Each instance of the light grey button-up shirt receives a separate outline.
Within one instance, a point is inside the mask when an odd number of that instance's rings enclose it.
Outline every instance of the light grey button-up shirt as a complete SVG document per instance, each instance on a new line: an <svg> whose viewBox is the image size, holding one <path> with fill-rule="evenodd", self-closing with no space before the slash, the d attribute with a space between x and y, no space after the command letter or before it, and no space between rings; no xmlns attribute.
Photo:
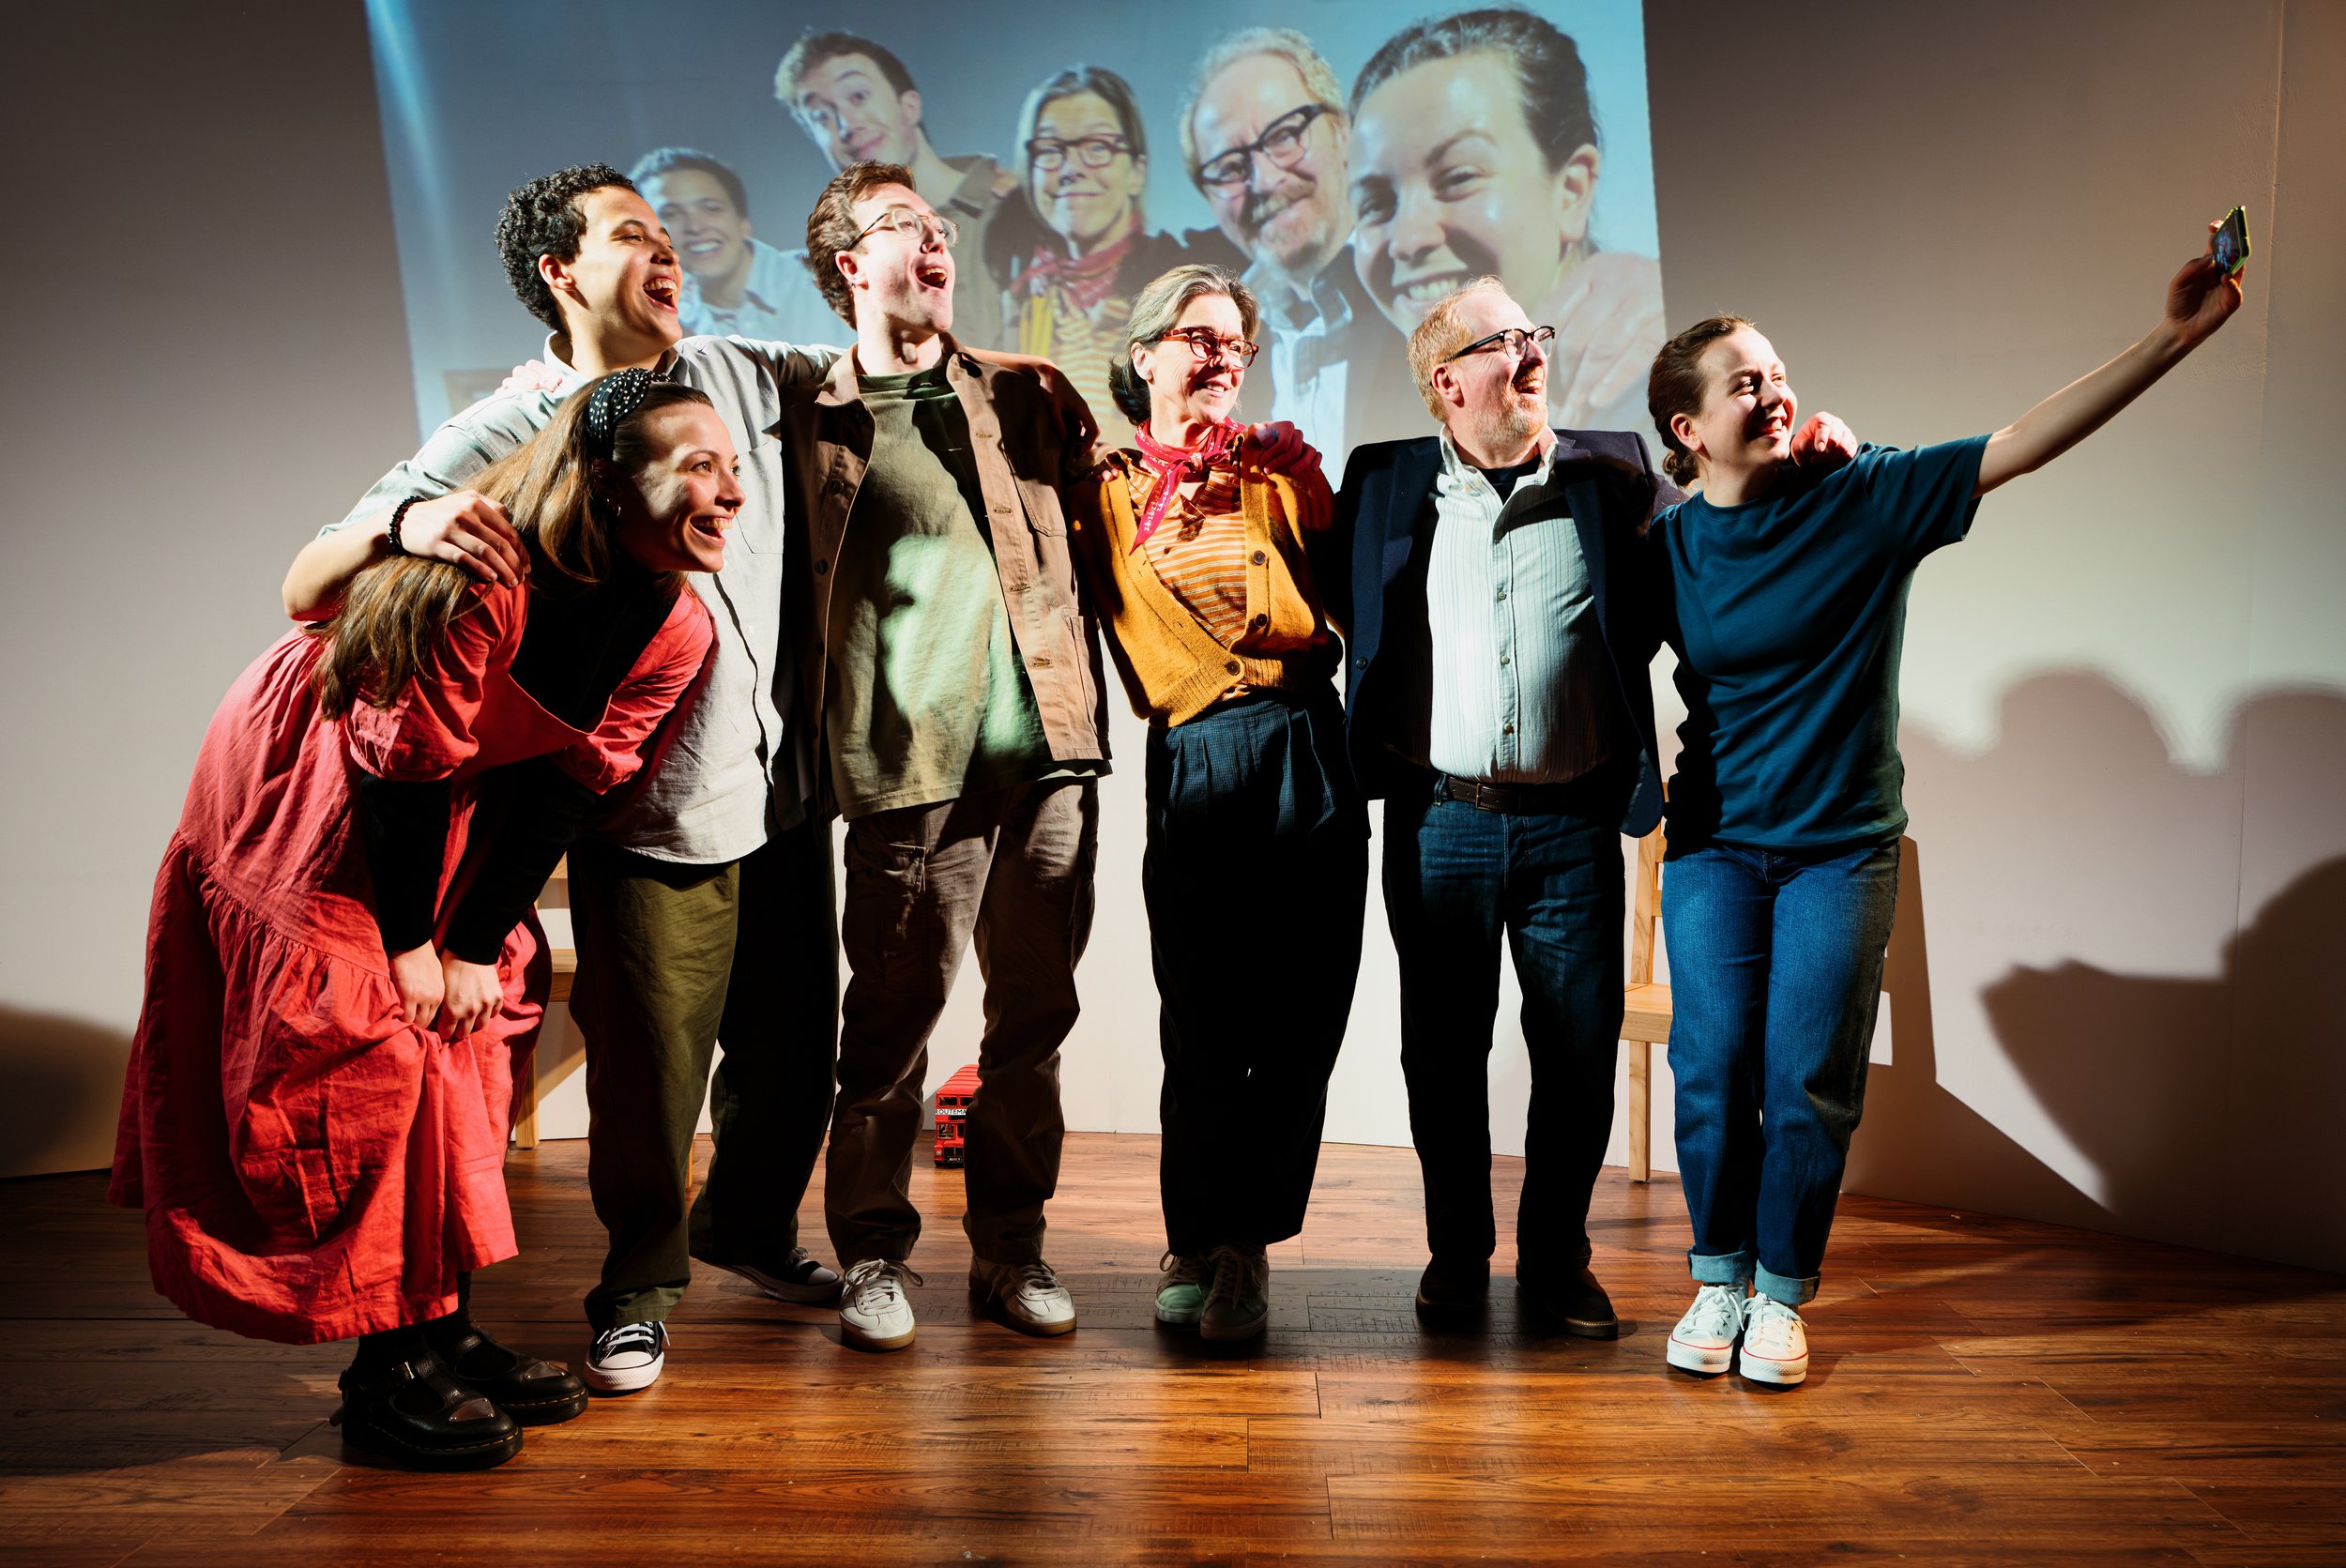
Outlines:
<svg viewBox="0 0 2346 1568"><path fill-rule="evenodd" d="M775 433L787 388L825 377L839 350L735 338L697 337L679 342L661 367L674 379L706 392L727 426L740 461L745 504L727 538L724 571L688 578L712 611L717 637L705 680L671 721L680 727L663 762L593 835L657 860L716 865L747 856L772 832L800 820L814 794L811 746L785 723L794 711L794 668L782 624L785 488L782 443ZM535 434L585 376L556 358L549 338L544 358L563 375L558 391L498 393L458 413L434 431L415 457L397 465L375 483L335 528L359 524L410 495L434 496L460 488Z"/></svg>
<svg viewBox="0 0 2346 1568"><path fill-rule="evenodd" d="M1440 438L1442 466L1436 482L1437 521L1428 560L1428 610L1432 649L1432 687L1426 753L1431 767L1455 777L1489 783L1548 784L1570 782L1606 760L1611 689L1587 562L1561 486L1549 490L1555 445L1504 502L1486 476L1464 461L1445 432Z"/></svg>

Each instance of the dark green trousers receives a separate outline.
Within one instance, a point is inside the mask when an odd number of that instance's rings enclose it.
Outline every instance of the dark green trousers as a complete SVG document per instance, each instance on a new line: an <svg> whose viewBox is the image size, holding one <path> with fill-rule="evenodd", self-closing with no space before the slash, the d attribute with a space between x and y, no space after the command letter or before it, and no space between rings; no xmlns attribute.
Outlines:
<svg viewBox="0 0 2346 1568"><path fill-rule="evenodd" d="M663 862L606 845L583 844L571 855L571 898L579 967L571 1004L586 1050L590 1196L610 1241L600 1281L586 1301L594 1329L664 1319L690 1283L690 1258L778 1267L797 1246L797 1213L831 1116L838 1021L837 922L827 830L813 822L781 834L744 860L713 866ZM698 1200L691 1199L690 1155L705 1092L709 1098L716 1148ZM724 1047L712 1085L709 1066L718 1043Z"/></svg>

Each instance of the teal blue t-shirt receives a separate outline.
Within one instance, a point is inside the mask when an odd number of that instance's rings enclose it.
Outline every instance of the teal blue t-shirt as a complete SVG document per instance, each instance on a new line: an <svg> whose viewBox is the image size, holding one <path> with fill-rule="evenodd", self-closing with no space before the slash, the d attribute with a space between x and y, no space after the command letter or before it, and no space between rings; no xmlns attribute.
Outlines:
<svg viewBox="0 0 2346 1568"><path fill-rule="evenodd" d="M1723 508L1696 495L1660 515L1649 541L1667 557L1666 634L1679 661L1675 682L1687 709L1668 809L1672 849L1714 842L1796 854L1894 842L1905 829L1902 762L1897 748L1899 663L1909 581L1924 556L1965 536L1977 507L1973 493L1988 436L1911 449L1866 447L1850 465L1799 493Z"/></svg>

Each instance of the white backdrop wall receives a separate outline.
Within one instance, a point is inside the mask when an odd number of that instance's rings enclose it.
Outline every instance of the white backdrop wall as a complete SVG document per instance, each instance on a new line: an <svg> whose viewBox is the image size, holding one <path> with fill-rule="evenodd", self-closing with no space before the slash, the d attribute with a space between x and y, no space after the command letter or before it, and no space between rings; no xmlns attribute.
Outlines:
<svg viewBox="0 0 2346 1568"><path fill-rule="evenodd" d="M1805 406L1838 411L1869 438L1909 444L1992 429L2138 336L2205 221L2246 200L2258 234L2248 307L2222 336L2088 447L1988 501L1971 540L1927 562L1913 591L1904 685L1911 861L1853 1188L2346 1269L2346 1192L2329 1157L2346 1065L2346 509L2333 485L2336 365L2346 358L2346 7L2337 2L1811 7L1779 37L1715 0L1653 0L1646 25L1666 285L1673 327L1722 307L1755 316L1785 354ZM15 325L26 349L6 391L5 811L0 824L0 1175L102 1165L139 992L145 899L204 723L221 690L277 628L276 585L293 547L411 441L413 405L361 10L289 3L207 12L153 4L8 23L22 86L6 107L29 214ZM1064 1083L1071 1126L1155 1130L1154 1001L1139 892L1140 778L1129 765L1104 786L1100 908ZM1332 1140L1406 1144L1392 953L1372 897L1367 958L1328 1119ZM1497 1148L1520 1151L1526 1081L1511 982L1490 1066ZM937 1037L933 1077L971 1057L978 1022L973 965ZM1656 1063L1656 1164L1668 1167L1668 1075ZM1667 725L1678 717L1664 659L1654 681Z"/></svg>

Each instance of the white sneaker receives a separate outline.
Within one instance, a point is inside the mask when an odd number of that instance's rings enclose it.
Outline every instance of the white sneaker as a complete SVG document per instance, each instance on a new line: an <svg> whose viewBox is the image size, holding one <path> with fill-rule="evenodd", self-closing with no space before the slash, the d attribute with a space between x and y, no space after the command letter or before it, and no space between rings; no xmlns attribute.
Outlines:
<svg viewBox="0 0 2346 1568"><path fill-rule="evenodd" d="M1804 1381L1809 1362L1805 1322L1795 1308L1760 1294L1753 1295L1744 1308L1744 1329L1739 1367L1746 1378L1785 1387Z"/></svg>
<svg viewBox="0 0 2346 1568"><path fill-rule="evenodd" d="M1732 1363L1734 1346L1744 1323L1744 1288L1741 1286L1701 1285L1693 1302L1673 1330L1665 1353L1668 1364L1691 1373L1712 1375L1726 1373Z"/></svg>
<svg viewBox="0 0 2346 1568"><path fill-rule="evenodd" d="M915 1317L905 1292L905 1283L924 1284L922 1277L900 1260L872 1258L861 1260L849 1267L845 1276L839 1315L844 1341L851 1347L873 1351L895 1350L912 1344L915 1332Z"/></svg>
<svg viewBox="0 0 2346 1568"><path fill-rule="evenodd" d="M1267 1330L1269 1266L1265 1252L1224 1246L1214 1249L1209 1257L1214 1271L1199 1320L1199 1337L1208 1342L1233 1343L1255 1339Z"/></svg>
<svg viewBox="0 0 2346 1568"><path fill-rule="evenodd" d="M1175 1326L1194 1326L1199 1321L1213 1271L1208 1259L1181 1256L1167 1252L1160 1261L1161 1273L1155 1299L1154 1315L1158 1322Z"/></svg>
<svg viewBox="0 0 2346 1568"><path fill-rule="evenodd" d="M969 1293L983 1305L998 1306L1006 1324L1021 1332L1044 1337L1064 1334L1076 1327L1076 1314L1071 1292L1059 1283L1049 1264L1039 1260L1019 1264L1002 1263L973 1257L969 1278Z"/></svg>
<svg viewBox="0 0 2346 1568"><path fill-rule="evenodd" d="M596 1335L581 1375L589 1389L605 1393L627 1393L651 1385L662 1374L669 1336L663 1323L642 1322L617 1326Z"/></svg>

